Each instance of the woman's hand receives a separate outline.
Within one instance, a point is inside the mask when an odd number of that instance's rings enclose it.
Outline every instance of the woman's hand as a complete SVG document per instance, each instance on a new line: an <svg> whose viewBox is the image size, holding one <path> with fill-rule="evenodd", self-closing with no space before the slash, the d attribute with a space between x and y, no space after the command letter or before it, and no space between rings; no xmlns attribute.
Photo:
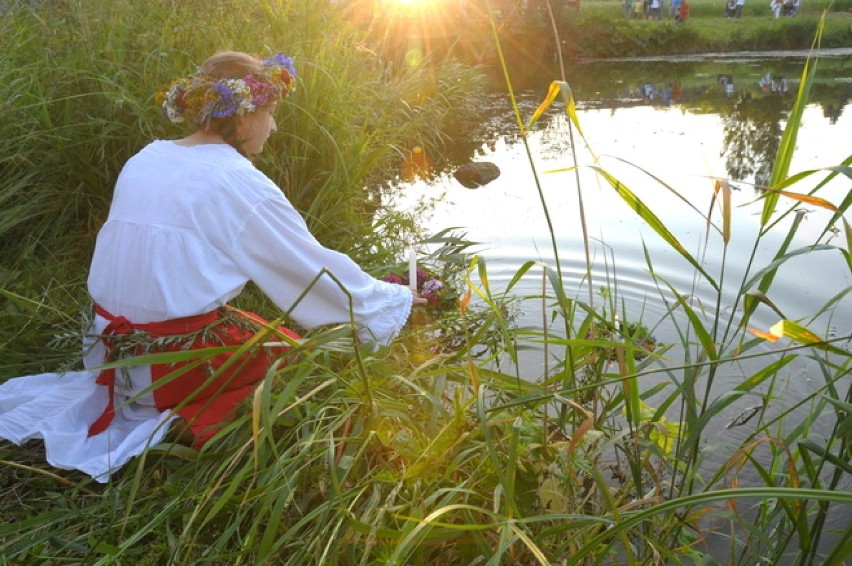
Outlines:
<svg viewBox="0 0 852 566"><path fill-rule="evenodd" d="M428 304L428 300L424 297L420 296L417 292L412 291L413 297L413 303L411 303L415 306L420 305L426 305Z"/></svg>

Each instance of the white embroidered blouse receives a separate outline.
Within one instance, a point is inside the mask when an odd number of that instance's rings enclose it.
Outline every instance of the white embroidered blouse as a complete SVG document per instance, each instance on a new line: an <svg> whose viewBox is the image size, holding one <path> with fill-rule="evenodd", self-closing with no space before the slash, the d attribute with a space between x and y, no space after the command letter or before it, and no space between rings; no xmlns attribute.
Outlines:
<svg viewBox="0 0 852 566"><path fill-rule="evenodd" d="M278 187L249 161L226 143L185 146L163 140L151 143L127 162L119 177L108 219L98 236L88 281L89 291L94 301L110 312L139 324L200 314L215 309L237 296L250 279L269 297L298 324L308 329L325 324L350 322L350 300L334 279L324 274L293 309L294 303L325 268L348 290L360 340L387 343L398 333L410 314L413 297L408 288L374 279L344 254L325 248L310 234L304 221Z"/></svg>

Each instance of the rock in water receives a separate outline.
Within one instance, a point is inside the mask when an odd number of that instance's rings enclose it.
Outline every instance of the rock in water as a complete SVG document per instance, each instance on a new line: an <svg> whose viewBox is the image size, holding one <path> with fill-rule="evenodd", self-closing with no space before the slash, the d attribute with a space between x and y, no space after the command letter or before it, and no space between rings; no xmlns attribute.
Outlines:
<svg viewBox="0 0 852 566"><path fill-rule="evenodd" d="M490 182L499 177L500 173L499 169L494 163L488 162L477 162L466 164L458 168L452 175L465 187L471 189L480 187Z"/></svg>

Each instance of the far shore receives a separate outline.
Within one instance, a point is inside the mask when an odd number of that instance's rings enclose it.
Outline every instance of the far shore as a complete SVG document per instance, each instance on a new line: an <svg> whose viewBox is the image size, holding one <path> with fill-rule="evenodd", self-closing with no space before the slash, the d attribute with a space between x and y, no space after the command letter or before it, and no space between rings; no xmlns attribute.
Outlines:
<svg viewBox="0 0 852 566"><path fill-rule="evenodd" d="M748 51L715 52L663 55L624 57L590 58L584 58L585 61L611 61L615 62L622 61L671 61L675 62L715 60L722 59L746 59L774 57L778 58L805 59L809 57L824 58L852 57L852 47L841 47L810 50L801 49L797 50Z"/></svg>

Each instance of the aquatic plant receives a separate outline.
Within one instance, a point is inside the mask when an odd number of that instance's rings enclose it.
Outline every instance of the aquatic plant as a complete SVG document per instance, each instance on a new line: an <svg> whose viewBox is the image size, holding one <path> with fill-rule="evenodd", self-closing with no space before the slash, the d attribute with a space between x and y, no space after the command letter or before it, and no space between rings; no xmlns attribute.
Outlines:
<svg viewBox="0 0 852 566"><path fill-rule="evenodd" d="M766 294L784 262L804 253L833 250L844 264L849 264L850 227L843 217L850 201L834 204L813 195L836 175L850 176L849 159L827 171L810 194L792 192L787 187L816 173L810 170L790 177L789 170L798 126L813 78L815 61L805 66L796 103L792 110L763 200L762 228L750 260L766 234L793 210L776 210L781 198L833 211L823 235L836 223L847 236L846 247L821 243L790 249L799 221L795 221L772 262L761 269L749 265L731 309L723 296L721 283L728 269L723 251L721 271L712 274L657 217L652 207L604 167L591 151L592 163L563 170L577 183L567 183L579 198L580 223L584 222L581 186L575 172L582 167L592 170L661 238L695 270L696 278L714 289L717 299L709 313L690 303L691 290L676 289L658 275L646 251L648 270L659 283L661 301L668 306L667 324L674 325L683 343L675 345L680 358L672 368L664 356L650 355L640 363L617 336L613 308L598 314L592 295L591 264L587 268L588 303L570 299L559 270L558 249L554 241L555 268L541 265L548 288L546 313L566 329L562 337L543 327L537 334L547 347L565 347L565 358L540 382L549 392L542 396L526 395L493 408L491 415L520 406L536 413L547 422L551 404L557 407L556 429L576 447L594 430L596 443L604 443L610 450L573 453L578 461L590 457L584 493L599 506L582 515L593 521L590 526L550 525L546 535L531 525L525 535L540 549L557 534L578 544L542 555L571 564L602 561L692 560L713 560L701 547L712 534L712 522L722 518L730 523L733 535L726 553L733 560L753 561L769 555L772 562L795 556L800 564L821 560L838 561L846 552L841 533L827 543L822 532L830 505L849 505L845 495L836 498L833 489L851 470L841 461L848 456L848 445L834 431L824 441L834 452L819 448L806 438L815 432L810 423L829 414L838 420L833 430L844 429L849 416L830 407L849 405L849 352L835 344L850 337L820 336L796 322L784 319L770 331L748 328L749 317L759 303L777 309ZM763 398L763 405L730 421L727 426L740 426L758 414L757 428L718 471L703 440L709 429L736 400L749 396ZM784 367L797 357L801 345L809 349L824 375L825 386L817 387L793 407L770 410L772 396L781 381ZM770 361L731 392L719 394L713 390L714 377L745 356L767 357L756 348L764 338L775 341L783 336L793 341L778 361ZM575 149L583 135L570 87L565 78L554 82L545 100L526 123L518 120L522 136L561 95ZM727 481L740 488L740 471L748 464L763 484L748 493L759 500L755 513L742 513L733 500L728 505L732 513L715 514L710 502L728 498ZM711 234L727 247L731 231L730 187L722 179L708 185L709 210L719 201L723 217L715 222L711 213L701 216ZM643 388L643 379L658 373L668 376L674 388L654 410L642 401L663 392L666 382ZM585 354L603 331L616 338L604 346L614 355ZM798 427L785 422L801 406L809 406L809 418ZM840 305L847 291L827 299L822 313ZM635 166L647 174L647 181L675 191L643 167ZM528 262L512 281L516 281L538 264ZM613 477L607 480L594 470L613 468ZM565 463L563 468L576 480L575 464ZM560 489L571 494L577 487L563 481ZM569 361L581 360L584 371L580 375ZM676 412L679 424L672 426L665 415ZM738 305L745 307L742 319L731 315ZM768 446L768 460L754 451ZM674 314L680 312L687 316L685 326ZM615 357L615 369L608 371L610 357ZM541 517L526 515L530 525ZM548 434L544 434L539 444L546 445ZM660 445L660 433L668 440Z"/></svg>

